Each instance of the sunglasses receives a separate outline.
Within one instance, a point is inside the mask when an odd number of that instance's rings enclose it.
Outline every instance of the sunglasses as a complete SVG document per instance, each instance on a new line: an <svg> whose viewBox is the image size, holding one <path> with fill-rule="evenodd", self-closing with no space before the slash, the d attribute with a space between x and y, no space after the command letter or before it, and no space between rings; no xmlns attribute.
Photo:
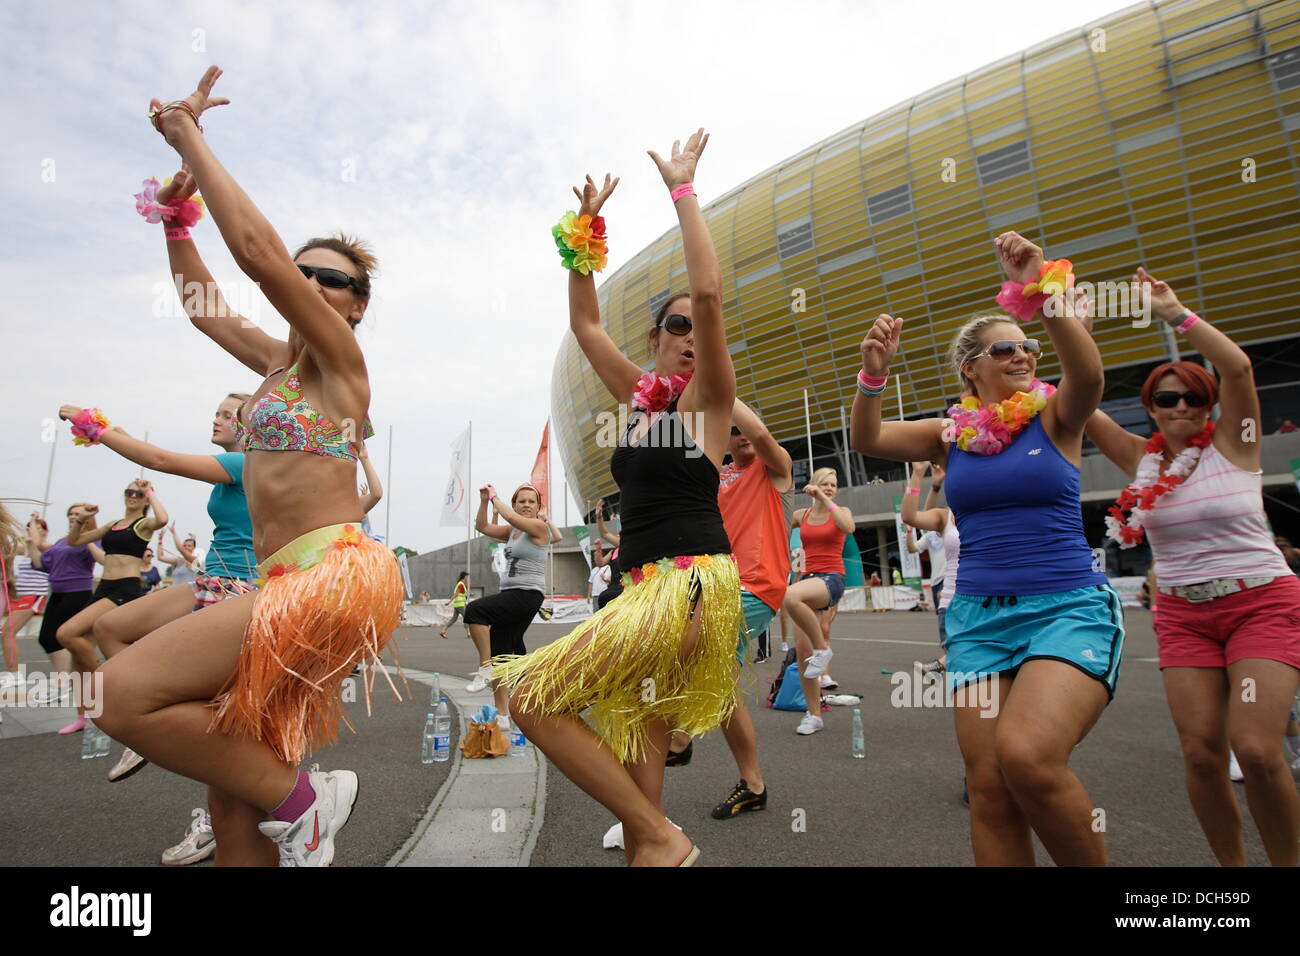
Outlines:
<svg viewBox="0 0 1300 956"><path fill-rule="evenodd" d="M663 328L672 335L681 336L685 335L691 331L693 327L691 318L680 314L671 314L656 323L656 328Z"/></svg>
<svg viewBox="0 0 1300 956"><path fill-rule="evenodd" d="M336 289L352 288L359 295L364 294L361 284L357 279L343 271L336 269L310 266L298 264L297 267L304 276L308 279L315 277L320 285L327 288Z"/></svg>
<svg viewBox="0 0 1300 956"><path fill-rule="evenodd" d="M1181 399L1189 408L1199 408L1207 404L1205 399L1191 391L1186 391L1181 393L1171 390L1162 390L1154 393L1152 400L1154 406L1165 409L1170 409L1176 407Z"/></svg>
<svg viewBox="0 0 1300 956"><path fill-rule="evenodd" d="M124 490L123 494L128 497L138 497L143 498L145 493L137 489L129 488Z"/></svg>
<svg viewBox="0 0 1300 956"><path fill-rule="evenodd" d="M1026 339L1021 341L1001 340L991 343L984 351L977 354L975 358L989 356L999 359L1006 359L1015 355L1017 349L1023 350L1026 355L1037 357L1041 352L1041 347L1037 339Z"/></svg>

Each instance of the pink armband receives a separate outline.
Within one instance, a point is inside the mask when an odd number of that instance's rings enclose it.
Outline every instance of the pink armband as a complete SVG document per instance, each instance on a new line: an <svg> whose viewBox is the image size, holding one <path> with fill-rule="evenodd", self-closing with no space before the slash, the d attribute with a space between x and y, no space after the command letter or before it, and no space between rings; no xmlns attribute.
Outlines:
<svg viewBox="0 0 1300 956"><path fill-rule="evenodd" d="M905 492L906 494L917 495L919 496L920 492L919 488L908 487Z"/></svg>
<svg viewBox="0 0 1300 956"><path fill-rule="evenodd" d="M1193 312L1189 312L1182 322L1176 328L1176 332L1184 334L1197 323L1201 321L1201 317Z"/></svg>
<svg viewBox="0 0 1300 956"><path fill-rule="evenodd" d="M696 195L695 191L693 187L693 183L685 183L672 190L670 194L672 201L675 203L682 198L689 195Z"/></svg>
<svg viewBox="0 0 1300 956"><path fill-rule="evenodd" d="M872 390L878 390L883 389L888 380L888 372L883 376L878 377L869 375L864 370L860 370L858 376L858 382L865 388Z"/></svg>
<svg viewBox="0 0 1300 956"><path fill-rule="evenodd" d="M191 238L190 230L186 227L180 227L176 228L165 228L164 233L167 241L177 241Z"/></svg>

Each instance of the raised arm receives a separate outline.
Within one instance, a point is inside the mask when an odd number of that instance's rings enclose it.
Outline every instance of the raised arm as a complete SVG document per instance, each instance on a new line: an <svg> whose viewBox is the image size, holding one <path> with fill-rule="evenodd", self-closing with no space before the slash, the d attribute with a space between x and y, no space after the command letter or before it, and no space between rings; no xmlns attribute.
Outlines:
<svg viewBox="0 0 1300 956"><path fill-rule="evenodd" d="M868 395L859 384L854 386L855 394L850 420L850 444L853 449L863 455L897 461L932 460L946 462L947 449L942 437L944 426L943 420L882 422L882 398L884 386L874 390L881 394ZM882 314L876 320L860 346L862 374L873 379L887 378L890 366L899 349L903 319Z"/></svg>
<svg viewBox="0 0 1300 956"><path fill-rule="evenodd" d="M480 489L480 501L475 520L475 530L495 540L506 542L509 538L510 527L489 522L487 518L487 511L489 499L489 492L487 486Z"/></svg>
<svg viewBox="0 0 1300 956"><path fill-rule="evenodd" d="M911 471L900 508L900 518L908 527L929 531L942 532L946 515L946 509L928 507L929 501L925 510L918 510L920 490L925 475L930 467L930 462L913 462Z"/></svg>
<svg viewBox="0 0 1300 956"><path fill-rule="evenodd" d="M1216 447L1236 465L1250 471L1258 470L1261 462L1261 411L1250 358L1235 342L1204 319L1198 319L1183 333L1189 345L1213 365L1220 378L1220 420L1213 439ZM1150 285L1152 310L1159 319L1176 329L1192 314L1180 301L1168 283L1162 282L1139 267L1134 280Z"/></svg>
<svg viewBox="0 0 1300 956"><path fill-rule="evenodd" d="M750 442L759 460L763 462L778 491L784 492L793 486L793 469L791 456L775 439L756 413L740 399L736 399L733 406L732 421L740 431Z"/></svg>
<svg viewBox="0 0 1300 956"><path fill-rule="evenodd" d="M675 205L681 231L683 251L691 300L695 372L683 393L684 407L700 411L731 410L735 399L735 375L730 353L727 348L722 308L721 273L715 249L697 197L693 193L677 198ZM649 151L670 191L694 182L697 163L710 138L701 128L691 135L683 148L674 140L670 159L666 161L653 151ZM706 420L706 442L725 450L731 423L710 415Z"/></svg>
<svg viewBox="0 0 1300 956"><path fill-rule="evenodd" d="M599 537L616 548L620 545L621 535L608 530L605 524L603 510L604 502L602 498L597 502L596 511L597 528Z"/></svg>
<svg viewBox="0 0 1300 956"><path fill-rule="evenodd" d="M234 312L201 257L193 238L166 239L170 272L182 305L194 326L242 364L263 376L271 369L289 362L288 344L269 335L254 323ZM183 166L170 182L160 189L156 198L160 205L177 206L194 194L197 188L189 169ZM165 232L174 224L165 218L161 226Z"/></svg>
<svg viewBox="0 0 1300 956"><path fill-rule="evenodd" d="M365 478L365 482L360 491L360 502L364 513L369 513L379 502L383 496L383 488L378 475L370 461L364 440L355 442Z"/></svg>
<svg viewBox="0 0 1300 956"><path fill-rule="evenodd" d="M550 532L547 522L541 517L528 518L518 514L509 503L498 494L493 486L489 484L485 488L487 495L500 515L504 519L514 528L527 534L534 539L535 543L544 544L550 542ZM535 540L541 539L540 543Z"/></svg>
<svg viewBox="0 0 1300 956"><path fill-rule="evenodd" d="M173 568L182 561L179 554L175 557L168 555L165 549L164 542L164 533L160 531L158 535L158 542L156 547L155 560L159 563L164 563Z"/></svg>
<svg viewBox="0 0 1300 956"><path fill-rule="evenodd" d="M299 270L275 230L210 149L191 113L179 108L160 113L160 129L188 167L227 246L240 269L258 285L274 308L303 338L314 359L340 393L340 405L369 405L368 383L363 357L349 324L325 300ZM211 98L209 94L222 71L214 65L205 72L196 91L184 100L197 117L206 109L229 102L223 98ZM163 104L154 100L155 110Z"/></svg>
<svg viewBox="0 0 1300 956"><path fill-rule="evenodd" d="M38 514L34 512L31 517L26 527L26 554L35 569L45 570L40 557L50 546L46 540L46 533L37 522Z"/></svg>
<svg viewBox="0 0 1300 956"><path fill-rule="evenodd" d="M118 426L112 426L100 435L99 442L126 459L147 469L207 482L211 484L230 484L230 476L213 456L176 453L135 438ZM70 420L83 410L77 406L63 405L58 413L61 419Z"/></svg>
<svg viewBox="0 0 1300 956"><path fill-rule="evenodd" d="M630 404L632 395L642 370L619 349L601 323L594 273L583 274L576 270L569 270L568 288L570 328L584 354L611 395L621 404ZM620 180L606 174L603 186L598 189L589 174L582 189L573 188L580 201L579 216L588 215L596 217Z"/></svg>
<svg viewBox="0 0 1300 956"><path fill-rule="evenodd" d="M81 508L75 509L71 518L71 526L66 541L69 547L76 547L88 544L93 541L99 541L112 525L108 524L101 527L96 527L95 516L98 512L98 505L88 505Z"/></svg>
<svg viewBox="0 0 1300 956"><path fill-rule="evenodd" d="M557 543L562 540L563 535L556 526L553 521L549 518L545 509L539 510L539 518L544 521L548 530L548 537L549 543Z"/></svg>

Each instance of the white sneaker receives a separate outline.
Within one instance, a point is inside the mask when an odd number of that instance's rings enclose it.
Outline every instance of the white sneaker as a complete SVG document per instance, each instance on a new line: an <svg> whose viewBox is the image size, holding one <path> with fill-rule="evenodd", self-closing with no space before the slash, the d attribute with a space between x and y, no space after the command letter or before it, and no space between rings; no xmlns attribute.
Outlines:
<svg viewBox="0 0 1300 956"><path fill-rule="evenodd" d="M1244 775L1234 752L1230 751L1229 776L1231 781L1236 782L1244 782Z"/></svg>
<svg viewBox="0 0 1300 956"><path fill-rule="evenodd" d="M310 772L309 779L317 798L298 819L292 822L270 821L258 824L259 830L278 844L281 867L323 867L332 865L335 849L333 840L349 819L356 800L359 785L357 776L353 771L341 770L326 773Z"/></svg>
<svg viewBox="0 0 1300 956"><path fill-rule="evenodd" d="M858 706L862 703L859 696L847 694L840 694L838 695L827 695L823 697L823 701L832 706Z"/></svg>
<svg viewBox="0 0 1300 956"><path fill-rule="evenodd" d="M108 774L108 781L115 782L127 778L147 765L148 761L144 758L129 748L126 748L118 761Z"/></svg>
<svg viewBox="0 0 1300 956"><path fill-rule="evenodd" d="M818 679L820 688L830 690L837 689L839 685L831 676L823 673Z"/></svg>
<svg viewBox="0 0 1300 956"><path fill-rule="evenodd" d="M808 658L806 667L803 673L804 678L813 678L820 677L829 663L833 655L833 651L828 648L823 650L814 650Z"/></svg>
<svg viewBox="0 0 1300 956"><path fill-rule="evenodd" d="M623 825L620 821L610 828L604 835L602 843L604 849L624 849L623 830ZM684 832L681 827L670 821L667 821L680 831Z"/></svg>
<svg viewBox="0 0 1300 956"><path fill-rule="evenodd" d="M811 735L824 729L824 721L821 717L805 713L795 732L800 735Z"/></svg>
<svg viewBox="0 0 1300 956"><path fill-rule="evenodd" d="M205 860L215 852L216 844L209 814L201 808L196 808L193 812L195 817L186 835L180 843L163 851L160 862L164 865L175 866L187 865Z"/></svg>
<svg viewBox="0 0 1300 956"><path fill-rule="evenodd" d="M492 676L492 668L485 666L480 666L473 679L466 687L466 693L478 693L485 689Z"/></svg>

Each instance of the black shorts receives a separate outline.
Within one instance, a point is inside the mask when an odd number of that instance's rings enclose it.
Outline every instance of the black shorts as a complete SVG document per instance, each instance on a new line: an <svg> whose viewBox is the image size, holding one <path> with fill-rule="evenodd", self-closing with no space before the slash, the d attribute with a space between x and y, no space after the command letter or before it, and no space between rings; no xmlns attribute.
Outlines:
<svg viewBox="0 0 1300 956"><path fill-rule="evenodd" d="M65 623L93 602L92 591L51 593L43 616L38 640L41 647L46 653L54 653L62 649L57 639L57 631Z"/></svg>
<svg viewBox="0 0 1300 956"><path fill-rule="evenodd" d="M493 595L470 602L466 608L464 621L466 625L478 624L490 626L490 648L492 656L507 654L526 654L524 635L544 601L545 595L540 591L522 588L510 588Z"/></svg>
<svg viewBox="0 0 1300 956"><path fill-rule="evenodd" d="M138 576L126 578L107 580L101 580L94 593L94 600L107 599L111 600L115 605L120 606L143 595L143 583Z"/></svg>

